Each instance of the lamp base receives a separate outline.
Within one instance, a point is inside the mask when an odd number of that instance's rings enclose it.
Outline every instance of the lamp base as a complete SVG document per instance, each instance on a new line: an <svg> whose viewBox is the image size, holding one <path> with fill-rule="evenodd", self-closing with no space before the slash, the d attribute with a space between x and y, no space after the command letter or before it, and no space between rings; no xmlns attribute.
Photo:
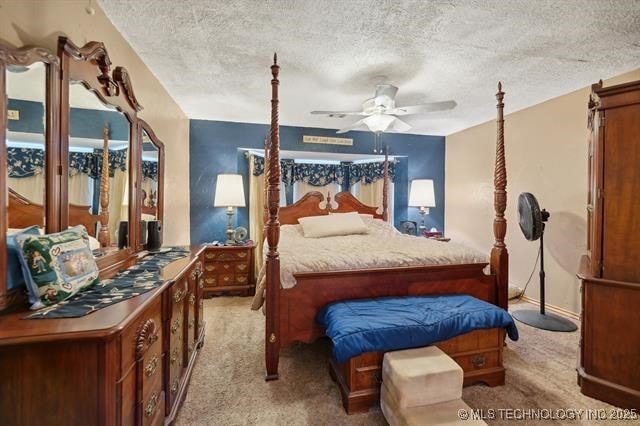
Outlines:
<svg viewBox="0 0 640 426"><path fill-rule="evenodd" d="M512 312L512 317L521 322L536 328L550 331L567 332L571 332L577 330L577 327L574 323L567 319L554 314L548 313L543 314L536 310L520 310Z"/></svg>
<svg viewBox="0 0 640 426"><path fill-rule="evenodd" d="M232 222L233 212L233 207L227 207L227 227L226 232L227 240L225 241L225 245L232 245L236 242L233 239L233 234L234 234Z"/></svg>

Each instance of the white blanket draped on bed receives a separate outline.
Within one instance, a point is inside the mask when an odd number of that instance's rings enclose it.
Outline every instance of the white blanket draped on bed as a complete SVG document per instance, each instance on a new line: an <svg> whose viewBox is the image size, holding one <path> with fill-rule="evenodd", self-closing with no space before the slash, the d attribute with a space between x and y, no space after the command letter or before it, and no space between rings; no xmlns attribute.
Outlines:
<svg viewBox="0 0 640 426"><path fill-rule="evenodd" d="M304 238L299 225L281 225L279 247L282 288L292 288L297 284L293 274L304 272L321 272L360 269L451 264L485 263L489 261L487 255L476 250L454 242L443 242L401 234L390 224L381 220L365 218L364 220L370 231L366 234L320 238ZM266 279L264 263L258 275L258 284L253 302L252 309L257 310L263 305ZM265 245L264 254L268 251Z"/></svg>

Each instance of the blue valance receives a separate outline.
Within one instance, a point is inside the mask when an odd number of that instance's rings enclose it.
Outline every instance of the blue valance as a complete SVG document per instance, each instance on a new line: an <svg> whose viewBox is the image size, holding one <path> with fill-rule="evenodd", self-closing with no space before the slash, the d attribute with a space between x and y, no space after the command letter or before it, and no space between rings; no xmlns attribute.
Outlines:
<svg viewBox="0 0 640 426"><path fill-rule="evenodd" d="M301 181L316 186L323 186L332 183L336 183L342 186L347 180L350 186L358 182L362 182L366 184L370 184L384 178L384 162L357 163L347 162L343 162L339 164L309 163L295 163L294 160L280 160L282 179L286 186ZM264 158L259 156L253 155L254 164L253 175L258 176L264 174ZM395 176L395 161L389 161L389 177L393 183Z"/></svg>
<svg viewBox="0 0 640 426"><path fill-rule="evenodd" d="M8 177L15 178L24 178L33 176L44 172L45 159L44 158L44 149L19 148L9 147L7 150L7 161Z"/></svg>
<svg viewBox="0 0 640 426"><path fill-rule="evenodd" d="M158 163L155 161L150 161L142 160L142 171L143 179L148 179L152 180L157 181L158 177Z"/></svg>
<svg viewBox="0 0 640 426"><path fill-rule="evenodd" d="M44 170L45 158L44 150L36 148L19 148L11 147L7 149L7 160L8 176L12 178L24 178L43 173ZM97 149L92 152L69 152L69 174L73 176L77 174L85 174L94 179L100 179L102 160L102 149ZM127 171L127 149L122 150L110 150L109 155L109 176L113 177L116 170Z"/></svg>
<svg viewBox="0 0 640 426"><path fill-rule="evenodd" d="M345 166L349 168L349 187L359 182L362 182L366 184L370 184L376 181L384 178L384 162L371 162L367 163L355 163L345 164ZM389 161L388 168L389 178L392 183L395 178L395 161Z"/></svg>

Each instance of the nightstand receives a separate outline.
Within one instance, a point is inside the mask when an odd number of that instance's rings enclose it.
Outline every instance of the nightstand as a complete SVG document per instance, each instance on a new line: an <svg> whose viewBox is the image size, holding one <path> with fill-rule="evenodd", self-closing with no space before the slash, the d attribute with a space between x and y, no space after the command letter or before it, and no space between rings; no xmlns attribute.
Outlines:
<svg viewBox="0 0 640 426"><path fill-rule="evenodd" d="M253 256L255 245L250 245L234 246L206 246L204 254L203 281L203 296L230 294L236 294L246 296L255 294L255 281L253 267Z"/></svg>

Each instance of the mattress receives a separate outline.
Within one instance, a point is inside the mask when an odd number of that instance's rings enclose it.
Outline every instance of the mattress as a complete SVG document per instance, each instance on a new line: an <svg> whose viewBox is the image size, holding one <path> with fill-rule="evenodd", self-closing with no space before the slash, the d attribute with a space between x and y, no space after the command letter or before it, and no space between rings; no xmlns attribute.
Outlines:
<svg viewBox="0 0 640 426"><path fill-rule="evenodd" d="M396 230L393 225L378 219L363 218L370 232L364 234L319 238L304 238L300 225L283 225L280 229L280 240L278 250L280 255L281 287L286 289L296 286L295 274L306 272L321 272L363 269L452 264L488 263L488 256L472 248L453 242L445 242L403 234ZM257 309L262 305L266 280L264 264L258 275L256 294L252 309ZM265 241L264 254L268 251Z"/></svg>

